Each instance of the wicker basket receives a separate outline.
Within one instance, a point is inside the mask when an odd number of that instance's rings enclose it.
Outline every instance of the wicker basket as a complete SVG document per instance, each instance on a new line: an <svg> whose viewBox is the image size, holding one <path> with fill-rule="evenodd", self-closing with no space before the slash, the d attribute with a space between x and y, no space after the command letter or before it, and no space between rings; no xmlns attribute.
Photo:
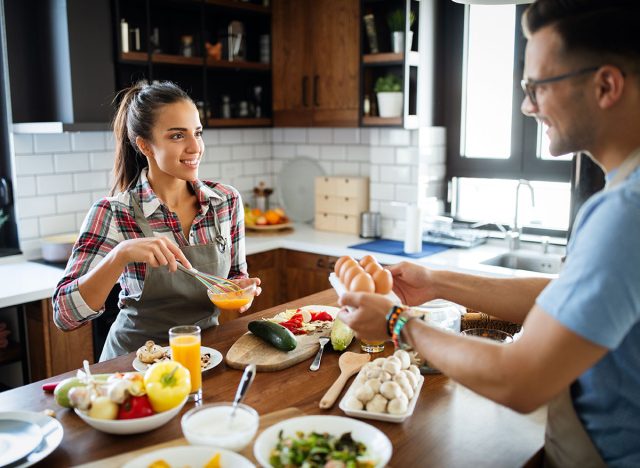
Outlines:
<svg viewBox="0 0 640 468"><path fill-rule="evenodd" d="M511 322L502 320L484 313L476 311L471 309L467 309L467 314L463 315L461 321L461 331L468 329L477 328L495 329L504 331L512 335L514 335L520 331L522 325Z"/></svg>

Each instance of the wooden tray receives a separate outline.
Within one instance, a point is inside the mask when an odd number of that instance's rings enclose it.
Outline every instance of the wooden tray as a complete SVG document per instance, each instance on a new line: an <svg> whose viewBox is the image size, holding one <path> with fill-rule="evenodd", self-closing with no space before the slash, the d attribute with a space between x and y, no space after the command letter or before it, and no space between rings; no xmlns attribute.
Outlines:
<svg viewBox="0 0 640 468"><path fill-rule="evenodd" d="M185 438L181 438L170 441L146 447L141 449L110 457L98 461L76 466L82 468L109 468L121 466L128 461L143 454L163 448L189 445ZM257 462L253 455L253 447L255 440L263 430L283 420L306 415L298 408L290 407L267 414L260 417L260 425L255 437L247 447L239 453L257 465Z"/></svg>
<svg viewBox="0 0 640 468"><path fill-rule="evenodd" d="M284 224L264 225L251 225L245 224L245 229L258 232L271 231L278 231L293 228L293 223L282 223Z"/></svg>

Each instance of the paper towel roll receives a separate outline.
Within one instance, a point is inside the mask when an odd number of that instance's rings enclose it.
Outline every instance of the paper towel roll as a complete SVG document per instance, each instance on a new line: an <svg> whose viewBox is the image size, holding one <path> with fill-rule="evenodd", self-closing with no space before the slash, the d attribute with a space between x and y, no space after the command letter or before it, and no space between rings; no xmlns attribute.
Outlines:
<svg viewBox="0 0 640 468"><path fill-rule="evenodd" d="M420 208L414 204L409 204L406 208L406 227L404 243L404 253L411 254L422 252L421 212L420 214Z"/></svg>

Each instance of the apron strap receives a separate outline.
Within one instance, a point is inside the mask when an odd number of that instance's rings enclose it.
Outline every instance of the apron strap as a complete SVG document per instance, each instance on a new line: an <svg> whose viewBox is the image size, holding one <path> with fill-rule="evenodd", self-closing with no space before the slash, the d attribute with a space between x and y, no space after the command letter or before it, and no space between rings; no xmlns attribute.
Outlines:
<svg viewBox="0 0 640 468"><path fill-rule="evenodd" d="M134 213L134 218L136 221L144 236L145 237L154 237L153 232L144 214L139 201L138 196L135 192L131 192L130 198L131 196L132 205Z"/></svg>

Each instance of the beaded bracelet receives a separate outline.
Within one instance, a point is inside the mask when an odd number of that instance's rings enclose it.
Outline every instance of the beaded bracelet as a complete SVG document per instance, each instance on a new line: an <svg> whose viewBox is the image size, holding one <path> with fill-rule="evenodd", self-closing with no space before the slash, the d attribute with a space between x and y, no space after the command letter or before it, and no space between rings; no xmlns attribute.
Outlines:
<svg viewBox="0 0 640 468"><path fill-rule="evenodd" d="M392 336L393 334L394 327L398 318L406 308L402 306L393 305L389 312L386 316L387 326L387 332L389 336Z"/></svg>
<svg viewBox="0 0 640 468"><path fill-rule="evenodd" d="M411 349L411 346L407 344L402 342L401 335L402 330L409 321L413 319L423 319L424 315L421 316L414 313L411 313L411 309L406 309L398 316L393 327L392 340L396 349Z"/></svg>

